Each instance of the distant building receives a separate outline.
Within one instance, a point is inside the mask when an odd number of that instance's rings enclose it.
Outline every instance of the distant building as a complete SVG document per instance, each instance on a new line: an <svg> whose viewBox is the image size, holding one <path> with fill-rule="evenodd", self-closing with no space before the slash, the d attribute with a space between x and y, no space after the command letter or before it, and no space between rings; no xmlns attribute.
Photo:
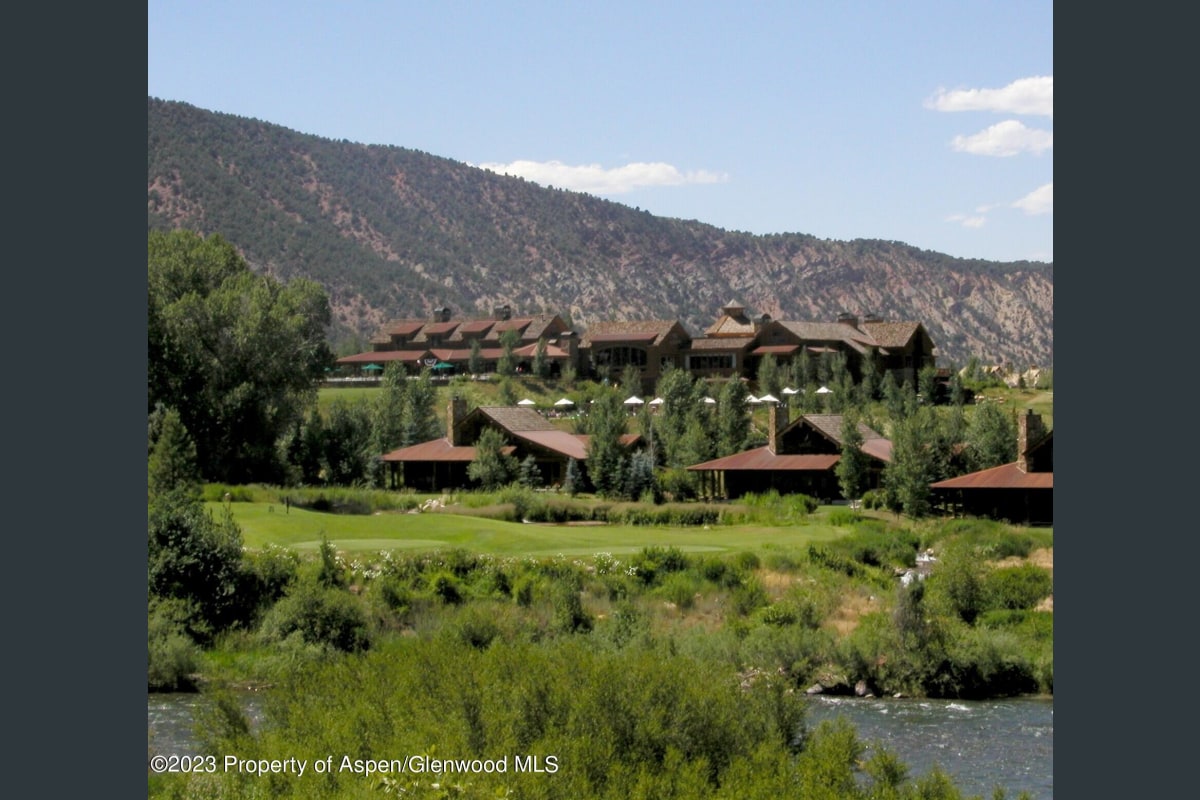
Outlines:
<svg viewBox="0 0 1200 800"><path fill-rule="evenodd" d="M950 513L1004 520L1016 524L1053 525L1053 430L1046 431L1040 416L1029 410L1018 416L1018 461L931 484L935 504Z"/></svg>
<svg viewBox="0 0 1200 800"><path fill-rule="evenodd" d="M532 455L546 485L561 484L565 479L568 462L573 458L582 466L586 466L588 437L564 431L551 423L535 410L518 406L478 407L468 412L465 399L456 396L448 403L447 436L391 451L381 457L389 469L389 482L394 489L401 485L425 492L472 488L467 467L477 458L476 443L484 430L489 427L500 431L507 443L503 451L522 461ZM622 437L622 444L633 449L641 444L640 436L631 434Z"/></svg>
<svg viewBox="0 0 1200 800"><path fill-rule="evenodd" d="M843 415L833 414L804 415L789 423L786 405L772 405L769 410L769 441L765 446L688 467L689 471L701 473L704 494L734 499L749 493L761 493L774 490L781 494L802 493L827 502L842 496L835 468L841 458ZM878 488L882 468L891 460L891 442L860 422L858 429L864 440L860 450L869 457L867 488Z"/></svg>
<svg viewBox="0 0 1200 800"><path fill-rule="evenodd" d="M372 350L338 359L338 366L351 369L401 360L411 371L440 364L459 372L468 372L473 342L478 344L479 369L491 373L503 354L499 338L505 330L516 330L521 338L513 354L520 368L530 369L540 341L552 375L571 365L580 376L615 379L631 364L640 370L643 391L648 390L667 367L683 368L698 378L739 376L753 378L763 358L770 355L785 366L806 353L812 358L841 353L852 375L859 377L864 362L870 358L880 375L890 371L898 383L915 383L922 368L935 365L934 343L921 322L886 321L875 315L840 314L836 322L808 322L775 320L764 314L753 318L740 303L729 302L701 337L693 337L678 320L604 321L594 322L580 337L558 315L515 316L507 305L486 319L454 320L448 307L435 310L433 319L392 319L371 341Z"/></svg>

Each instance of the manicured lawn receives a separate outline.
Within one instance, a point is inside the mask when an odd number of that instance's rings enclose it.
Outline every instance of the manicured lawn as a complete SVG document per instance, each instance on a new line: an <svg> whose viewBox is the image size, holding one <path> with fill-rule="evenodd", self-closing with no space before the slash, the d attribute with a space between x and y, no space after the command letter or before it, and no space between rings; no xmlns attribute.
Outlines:
<svg viewBox="0 0 1200 800"><path fill-rule="evenodd" d="M351 515L329 514L262 503L232 503L231 510L243 533L244 544L252 549L274 544L304 550L316 549L323 534L342 552L369 552L387 549L430 550L460 547L476 553L518 556L589 555L599 552L634 553L648 546L674 546L686 552L732 552L775 548L806 547L809 543L837 539L845 530L823 524L780 527L738 526L714 526L709 529L614 525L553 525L512 523L446 513ZM223 506L219 503L208 503L217 514Z"/></svg>

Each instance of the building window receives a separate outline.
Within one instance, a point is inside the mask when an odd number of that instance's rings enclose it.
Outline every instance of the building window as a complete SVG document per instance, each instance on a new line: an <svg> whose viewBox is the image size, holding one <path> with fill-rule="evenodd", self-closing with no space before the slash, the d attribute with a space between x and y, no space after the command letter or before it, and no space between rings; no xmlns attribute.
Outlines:
<svg viewBox="0 0 1200 800"><path fill-rule="evenodd" d="M647 354L645 349L625 346L615 346L596 351L594 358L597 368L619 368L629 365L644 367L647 362Z"/></svg>

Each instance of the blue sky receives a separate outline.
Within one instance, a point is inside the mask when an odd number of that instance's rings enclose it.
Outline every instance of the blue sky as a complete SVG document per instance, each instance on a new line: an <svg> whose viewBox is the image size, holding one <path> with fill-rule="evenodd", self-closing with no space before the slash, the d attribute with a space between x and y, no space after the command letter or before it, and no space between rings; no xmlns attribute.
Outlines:
<svg viewBox="0 0 1200 800"><path fill-rule="evenodd" d="M330 138L412 148L551 185L587 192L651 212L754 233L800 232L828 239L888 239L964 258L1050 261L1053 257L1053 95L1052 2L1005 1L817 2L492 2L320 2L148 0L148 94Z"/></svg>

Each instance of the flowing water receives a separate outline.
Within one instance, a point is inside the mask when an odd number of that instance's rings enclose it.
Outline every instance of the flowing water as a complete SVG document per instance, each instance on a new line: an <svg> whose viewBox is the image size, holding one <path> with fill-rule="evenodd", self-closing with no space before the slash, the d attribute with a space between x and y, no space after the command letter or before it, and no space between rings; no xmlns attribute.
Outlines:
<svg viewBox="0 0 1200 800"><path fill-rule="evenodd" d="M1012 699L988 701L958 701L911 699L867 699L817 696L810 699L808 717L811 728L823 720L843 716L854 725L861 740L869 745L865 758L871 756L871 746L880 745L895 753L908 768L911 778L926 775L935 764L941 767L965 793L990 798L994 787L1002 786L1012 800L1023 790L1036 800L1050 800L1053 795L1053 701L1049 699ZM148 699L149 754L195 755L193 720L202 698L196 694L149 694ZM247 713L253 723L261 720L261 695L244 695Z"/></svg>
<svg viewBox="0 0 1200 800"><path fill-rule="evenodd" d="M909 769L910 777L925 775L935 764L941 767L965 793L989 798L997 785L1005 789L1010 800L1023 790L1036 800L1049 800L1053 795L1053 701L1049 699L1011 699L987 701L962 701L911 699L868 699L816 696L809 705L810 728L823 720L842 716L852 723L862 741L877 743L896 754Z"/></svg>

